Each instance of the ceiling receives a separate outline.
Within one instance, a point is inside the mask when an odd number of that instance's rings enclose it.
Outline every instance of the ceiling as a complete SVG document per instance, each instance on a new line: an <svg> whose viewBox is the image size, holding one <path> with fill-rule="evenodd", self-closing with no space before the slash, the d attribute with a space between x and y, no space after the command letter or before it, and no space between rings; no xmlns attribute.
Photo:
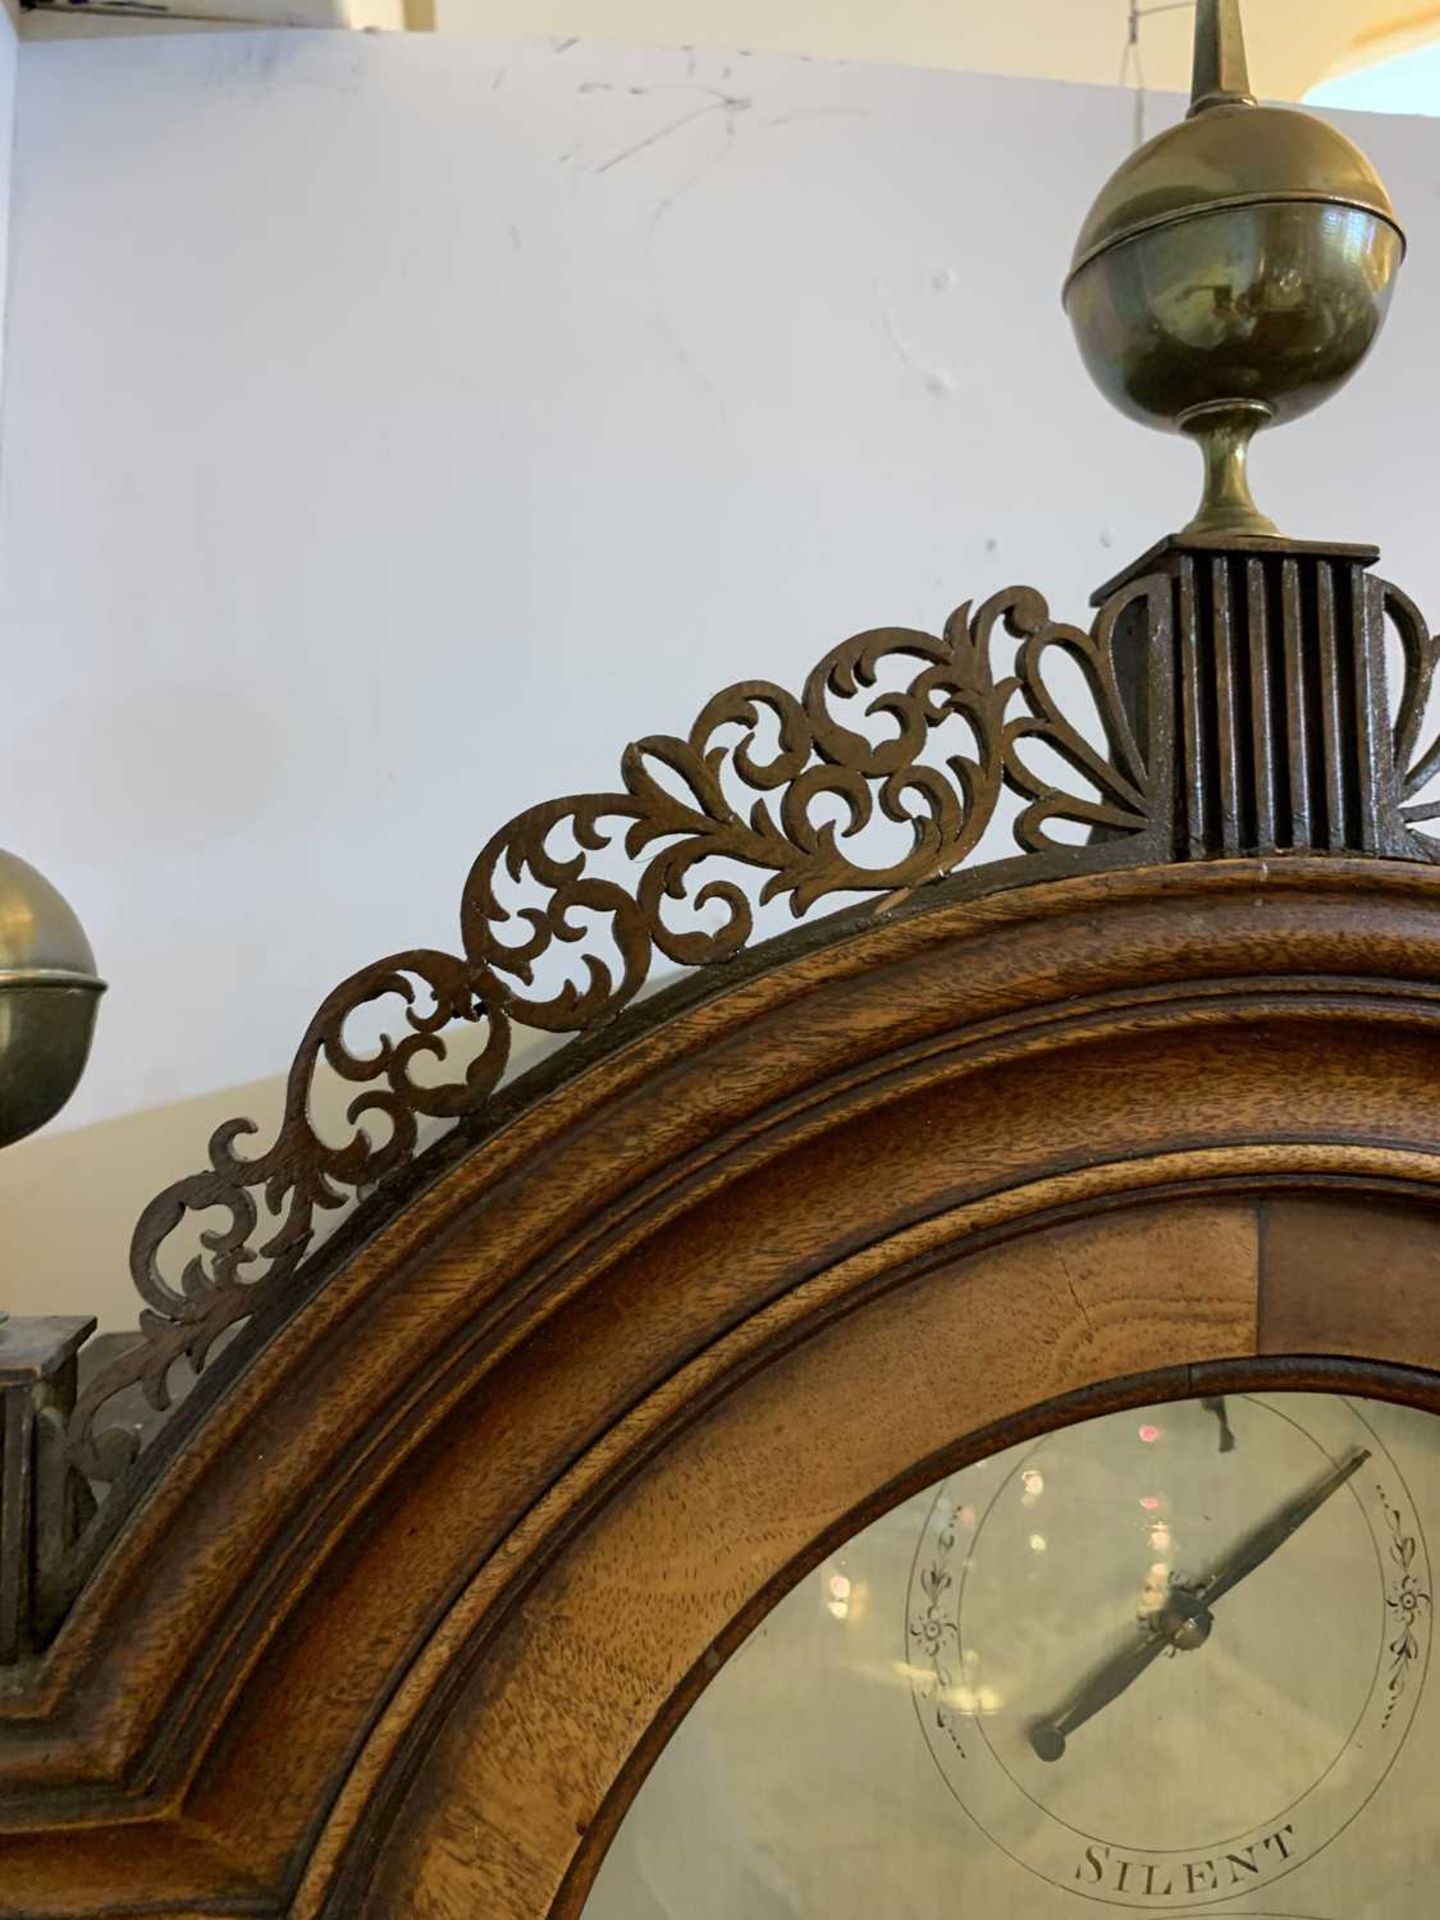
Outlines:
<svg viewBox="0 0 1440 1920"><path fill-rule="evenodd" d="M447 0L432 0L440 29L588 37L745 47L760 51L957 68L1112 84L1121 76L1129 30L1130 0L885 0L671 0ZM1418 40L1440 37L1440 5L1408 0L1247 0L1246 21L1256 85L1267 97L1297 99L1330 72L1385 57ZM1155 88L1188 89L1193 20L1190 6L1151 6L1142 0L1138 47L1146 83Z"/></svg>
<svg viewBox="0 0 1440 1920"><path fill-rule="evenodd" d="M704 45L766 52L976 70L1094 83L1141 78L1152 89L1188 88L1192 8L1182 0L1139 0L1138 44L1127 52L1132 0L885 0L634 0L140 0L147 16L238 19L277 24L390 27L528 38L570 37L668 45ZM1246 0L1246 20L1255 84L1265 97L1297 100L1325 76L1373 63L1440 37L1440 0ZM116 8L135 21L137 0L115 0ZM59 0L59 8L81 12L78 0ZM94 19L97 0L86 0L83 15Z"/></svg>

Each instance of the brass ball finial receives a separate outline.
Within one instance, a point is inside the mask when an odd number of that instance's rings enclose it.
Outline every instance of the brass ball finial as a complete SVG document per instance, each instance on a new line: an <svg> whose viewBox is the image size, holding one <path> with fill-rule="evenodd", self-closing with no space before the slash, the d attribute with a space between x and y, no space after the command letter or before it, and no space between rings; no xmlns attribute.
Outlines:
<svg viewBox="0 0 1440 1920"><path fill-rule="evenodd" d="M81 925L66 901L37 871L15 855L0 850L0 1146L8 1145L41 1127L69 1100L87 1060L102 983L96 976L94 958Z"/></svg>
<svg viewBox="0 0 1440 1920"><path fill-rule="evenodd" d="M1134 419L1196 437L1206 457L1203 505L1186 533L1275 538L1278 529L1254 506L1245 466L1254 433L1314 410L1338 390L1363 361L1384 323L1406 241L1376 170L1354 144L1317 117L1295 109L1260 107L1251 92L1238 0L1198 0L1192 104L1187 119L1132 154L1102 190L1080 234L1064 299L1087 368L1108 399Z"/></svg>

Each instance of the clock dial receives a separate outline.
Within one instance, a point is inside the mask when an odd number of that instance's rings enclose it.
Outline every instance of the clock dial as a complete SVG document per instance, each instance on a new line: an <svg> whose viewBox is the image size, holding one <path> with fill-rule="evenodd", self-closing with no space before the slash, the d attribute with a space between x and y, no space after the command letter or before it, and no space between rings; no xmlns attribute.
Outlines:
<svg viewBox="0 0 1440 1920"><path fill-rule="evenodd" d="M1440 1689L1428 1689L1432 1593L1427 1531L1440 1527L1440 1420L1412 1409L1322 1395L1248 1395L1187 1401L1086 1421L969 1467L872 1524L787 1596L710 1686L675 1736L630 1810L588 1902L585 1920L873 1920L876 1913L940 1920L971 1912L1041 1920L1138 1911L1335 1920L1430 1920L1440 1879L1440 1833L1430 1784L1440 1763Z"/></svg>
<svg viewBox="0 0 1440 1920"><path fill-rule="evenodd" d="M908 1632L920 1725L949 1788L994 1844L1027 1870L1070 1892L1133 1908L1212 1904L1267 1888L1318 1854L1360 1814L1400 1754L1422 1693L1429 1648L1429 1570L1422 1526L1401 1470L1361 1411L1343 1400L1239 1398L1211 1406L1195 1401L1073 1427L1028 1450L999 1484L987 1473L961 1474L935 1496L910 1585Z"/></svg>

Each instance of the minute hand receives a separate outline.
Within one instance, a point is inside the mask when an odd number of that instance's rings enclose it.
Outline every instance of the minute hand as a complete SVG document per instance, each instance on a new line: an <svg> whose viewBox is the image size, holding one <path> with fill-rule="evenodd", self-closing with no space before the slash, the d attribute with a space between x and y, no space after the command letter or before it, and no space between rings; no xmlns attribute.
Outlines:
<svg viewBox="0 0 1440 1920"><path fill-rule="evenodd" d="M1209 1609L1234 1588L1265 1563L1283 1544L1364 1466L1371 1456L1369 1450L1357 1449L1307 1490L1247 1535L1196 1585L1195 1592Z"/></svg>

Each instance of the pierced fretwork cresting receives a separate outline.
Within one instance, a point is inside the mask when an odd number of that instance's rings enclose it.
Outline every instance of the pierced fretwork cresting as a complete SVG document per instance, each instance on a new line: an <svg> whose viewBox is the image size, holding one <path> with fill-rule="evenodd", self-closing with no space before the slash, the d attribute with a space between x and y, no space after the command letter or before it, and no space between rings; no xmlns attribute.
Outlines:
<svg viewBox="0 0 1440 1920"><path fill-rule="evenodd" d="M778 900L801 920L857 894L867 898L835 919L836 935L941 883L982 891L1167 856L1171 842L1168 756L1147 717L1165 711L1171 650L1169 583L1157 576L1129 581L1108 600L1089 631L1055 622L1038 592L1017 587L953 614L940 635L890 628L858 635L823 657L798 696L769 681L745 681L708 701L687 736L650 736L624 751L621 790L554 800L520 813L481 852L462 891L460 954L415 949L392 955L349 977L319 1007L289 1072L283 1117L271 1142L247 1157L240 1148L255 1126L237 1118L211 1137L207 1167L174 1183L145 1208L131 1244L131 1273L144 1304L140 1341L89 1383L70 1426L73 1459L95 1482L125 1476L138 1452L135 1434L98 1420L115 1396L138 1384L157 1411L168 1407L171 1371L182 1361L199 1371L219 1339L283 1294L316 1256L320 1216L365 1203L374 1222L437 1123L482 1133L519 1029L580 1037L607 1026L633 1001L660 961L693 971L730 961L756 946L757 911ZM321 1067L356 1088L342 1142L320 1133L311 1106ZM386 998L404 1008L401 1033L363 1049L346 1035L355 1014ZM478 1026L481 1043L445 1078L449 1040ZM1006 826L1020 854L1001 859L999 804L1006 789L1017 803ZM1139 664L1149 657L1167 686L1166 699L1152 704ZM1062 655L1073 669L1062 701L1051 671ZM540 983L557 956L570 960L560 985Z"/></svg>
<svg viewBox="0 0 1440 1920"><path fill-rule="evenodd" d="M485 846L463 888L460 953L404 950L354 974L323 1001L296 1054L276 1135L249 1158L240 1149L253 1124L232 1120L211 1138L207 1167L171 1185L144 1210L131 1247L131 1271L144 1304L140 1341L89 1384L70 1422L71 1458L92 1481L129 1481L138 1440L100 1418L116 1396L136 1385L163 1411L177 1363L199 1370L222 1335L293 1294L320 1258L320 1215L357 1210L371 1227L414 1189L407 1172L438 1125L482 1137L519 1029L590 1036L617 1019L661 962L694 972L773 945L756 914L778 899L800 920L860 894L824 931L835 940L875 915L912 910L935 888L948 900L1110 867L1272 852L1357 852L1420 860L1434 856L1408 823L1430 817L1418 792L1440 763L1440 747L1419 748L1437 652L1409 601L1369 576L1370 550L1275 545L1211 547L1170 540L1110 586L1089 632L1053 621L1041 595L1020 587L953 615L940 635L891 628L859 635L822 658L798 696L771 682L745 681L709 701L686 736L650 736L625 751L619 790L552 801L523 811ZM355 1088L343 1141L321 1135L311 1109L321 1067ZM400 1033L363 1048L346 1035L355 1014L385 999L403 1007ZM1397 632L1407 671L1394 727L1387 721L1383 627ZM450 1042L466 1028L480 1040L451 1062ZM659 1022L672 1001L658 994L642 1017ZM1001 826L1022 852L995 858ZM543 972L559 955L570 962L557 986Z"/></svg>

